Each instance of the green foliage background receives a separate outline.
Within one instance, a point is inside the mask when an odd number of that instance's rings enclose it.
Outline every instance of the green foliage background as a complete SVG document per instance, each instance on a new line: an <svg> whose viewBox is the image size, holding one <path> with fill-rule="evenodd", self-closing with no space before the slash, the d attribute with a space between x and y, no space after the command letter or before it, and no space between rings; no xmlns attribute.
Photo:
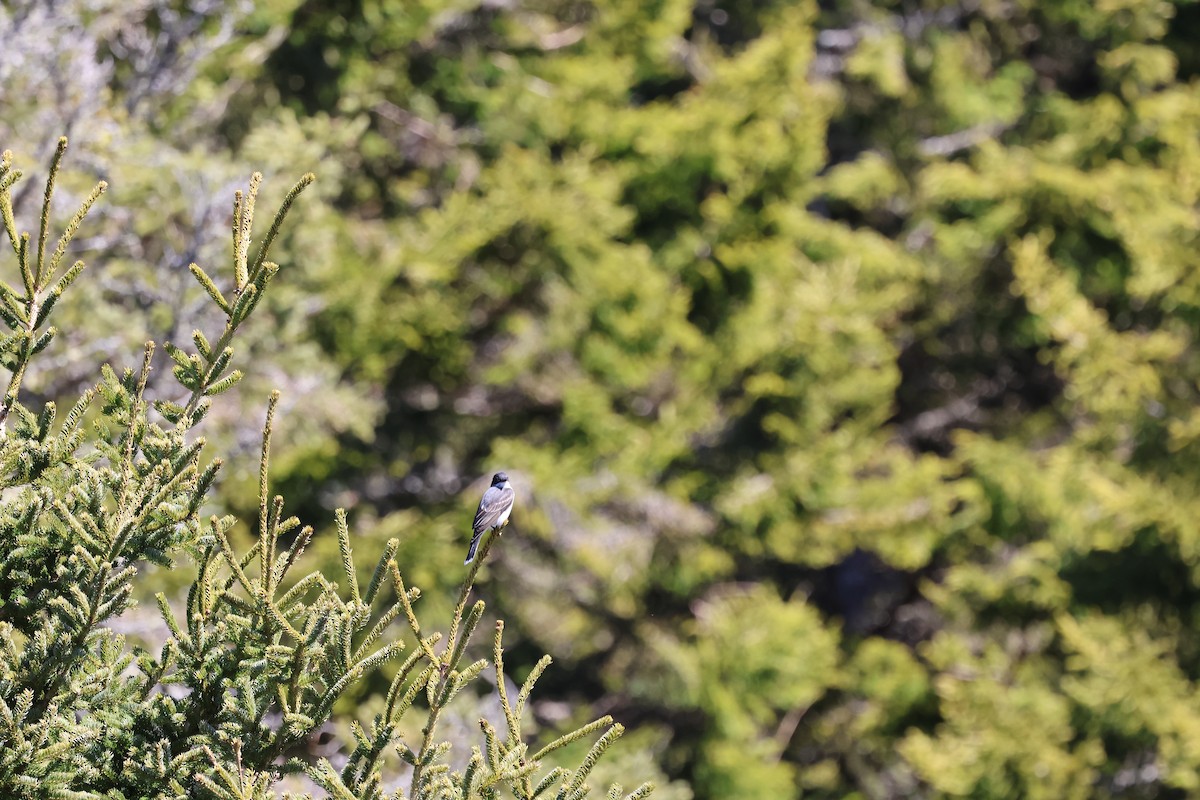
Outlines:
<svg viewBox="0 0 1200 800"><path fill-rule="evenodd" d="M94 353L134 353L147 335L185 341L204 300L185 269L225 243L230 185L252 167L271 175L316 171L321 200L299 207L274 256L296 276L266 301L248 346L260 380L283 389L273 474L301 519L330 527L334 506L346 505L368 552L397 535L406 573L434 605L458 586L471 508L492 470L507 469L519 492L514 525L492 552L482 592L508 626L510 670L553 654L535 716L550 725L565 699L614 715L643 745L612 760L658 781L666 797L1187 797L1200 790L1200 388L1200 136L1200 6L1193 2L714 2L371 0L356 2L59 3L0 4L0 145L41 161L57 133L72 135L80 197L100 173L112 189L88 243L104 292L64 307L58 369L30 375L28 387L54 398L95 377L73 372ZM260 415L228 410L206 422L217 440L252 451ZM221 491L248 518L254 509L253 458L234 459ZM336 540L320 536L313 546L335 564ZM265 392L239 386L247 408Z"/></svg>

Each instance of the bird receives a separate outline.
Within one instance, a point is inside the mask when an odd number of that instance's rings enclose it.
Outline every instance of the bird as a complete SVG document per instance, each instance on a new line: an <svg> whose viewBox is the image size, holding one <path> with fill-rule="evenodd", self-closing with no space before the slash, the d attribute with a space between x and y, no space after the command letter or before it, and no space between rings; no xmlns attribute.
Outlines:
<svg viewBox="0 0 1200 800"><path fill-rule="evenodd" d="M494 474L489 488L485 491L477 509L473 523L473 536L464 565L471 563L475 556L478 545L485 531L502 529L508 522L515 500L515 493L509 482L507 474L502 471Z"/></svg>

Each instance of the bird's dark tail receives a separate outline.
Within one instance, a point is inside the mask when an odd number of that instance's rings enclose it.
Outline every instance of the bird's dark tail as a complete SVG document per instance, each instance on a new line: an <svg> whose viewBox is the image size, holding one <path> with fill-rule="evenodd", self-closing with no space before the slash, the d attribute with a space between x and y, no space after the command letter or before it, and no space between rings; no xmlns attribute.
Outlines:
<svg viewBox="0 0 1200 800"><path fill-rule="evenodd" d="M475 556L478 545L482 536L482 532L476 532L470 544L469 549L464 565L471 563Z"/></svg>

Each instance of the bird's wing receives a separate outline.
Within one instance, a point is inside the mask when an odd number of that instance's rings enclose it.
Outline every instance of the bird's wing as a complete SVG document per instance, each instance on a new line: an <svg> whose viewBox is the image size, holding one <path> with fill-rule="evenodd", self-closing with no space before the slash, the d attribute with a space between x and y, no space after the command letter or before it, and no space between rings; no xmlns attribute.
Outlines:
<svg viewBox="0 0 1200 800"><path fill-rule="evenodd" d="M481 532L498 524L501 517L512 506L515 493L511 487L503 490L497 487L490 487L484 494L476 513L473 524L473 530L477 533Z"/></svg>

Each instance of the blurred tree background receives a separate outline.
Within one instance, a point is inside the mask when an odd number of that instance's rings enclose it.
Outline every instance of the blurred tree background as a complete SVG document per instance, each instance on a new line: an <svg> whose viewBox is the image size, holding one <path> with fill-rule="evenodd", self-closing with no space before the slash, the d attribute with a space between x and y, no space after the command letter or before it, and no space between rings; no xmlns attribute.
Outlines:
<svg viewBox="0 0 1200 800"><path fill-rule="evenodd" d="M50 399L92 380L82 354L133 353L148 335L186 341L204 302L186 267L226 258L231 187L254 168L271 175L316 171L322 201L303 204L274 252L290 277L269 300L250 346L270 384L284 389L273 472L300 517L329 532L335 506L347 505L365 552L399 535L401 564L433 604L448 602L460 580L472 509L493 470L507 469L519 494L512 527L492 553L482 592L507 624L511 670L553 654L535 715L552 728L572 702L624 721L638 746L614 749L616 768L658 781L666 798L1189 797L1200 791L1200 229L1200 4L1181 2L605 0L202 0L4 0L0 15L0 146L44 162L59 133L72 136L79 193L101 176L112 186L83 243L104 292L61 310L74 339L54 345L57 368L30 376L28 386ZM223 479L225 502L250 518L262 385L238 387L245 411L208 420L209 434L248 453ZM337 541L325 535L314 546L332 565Z"/></svg>

